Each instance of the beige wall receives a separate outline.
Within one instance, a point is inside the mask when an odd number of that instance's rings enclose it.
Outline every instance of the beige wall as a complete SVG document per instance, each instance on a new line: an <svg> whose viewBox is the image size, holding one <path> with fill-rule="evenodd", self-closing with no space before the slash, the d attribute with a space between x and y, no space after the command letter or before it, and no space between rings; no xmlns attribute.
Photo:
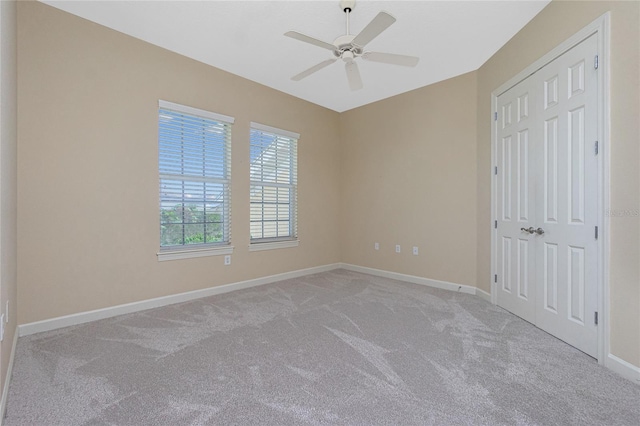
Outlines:
<svg viewBox="0 0 640 426"><path fill-rule="evenodd" d="M486 291L490 290L490 197L491 147L490 136L491 92L546 53L607 11L611 11L611 166L611 208L617 210L640 210L640 181L638 172L640 155L640 104L640 2L583 2L553 1L489 60L478 71L478 115L477 152L478 242L477 279L478 287ZM613 217L611 221L610 243L611 353L639 367L640 365L640 222L638 217Z"/></svg>
<svg viewBox="0 0 640 426"><path fill-rule="evenodd" d="M4 388L17 321L16 313L17 309L17 237L16 228L17 212L16 207L17 201L16 150L17 146L16 119L16 107L17 101L16 86L16 3L12 1L1 1L0 6L0 195L0 311L6 315L6 302L9 302L9 320L5 327L4 339L0 346L0 393Z"/></svg>
<svg viewBox="0 0 640 426"><path fill-rule="evenodd" d="M342 260L348 263L455 283L475 286L476 266L475 240L476 232L476 74L470 73L356 109L341 114L342 164L341 209ZM419 256L412 255L412 246L419 246ZM395 253L395 244L401 244L401 254ZM380 250L374 250L374 242L380 242Z"/></svg>
<svg viewBox="0 0 640 426"><path fill-rule="evenodd" d="M19 140L18 159L18 224L19 322L24 323L264 276L338 262L340 257L338 228L339 186L339 114L113 31L39 3L21 2L18 9L18 82L19 98L18 121ZM232 243L235 247L231 266L223 266L223 256L161 262L155 257L159 247L157 139L158 98L236 117L232 138ZM300 133L299 151L299 248L248 253L249 126L250 120Z"/></svg>

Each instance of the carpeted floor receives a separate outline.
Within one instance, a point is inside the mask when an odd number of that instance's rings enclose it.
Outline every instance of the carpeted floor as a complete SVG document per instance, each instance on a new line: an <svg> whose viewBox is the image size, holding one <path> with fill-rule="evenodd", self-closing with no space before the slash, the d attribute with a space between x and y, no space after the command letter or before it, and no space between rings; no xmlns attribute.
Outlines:
<svg viewBox="0 0 640 426"><path fill-rule="evenodd" d="M338 270L25 337L19 340L8 400L6 425L282 425L294 424L409 425L487 424L640 425L640 387L600 366L591 358L516 317L476 297L342 270Z"/></svg>

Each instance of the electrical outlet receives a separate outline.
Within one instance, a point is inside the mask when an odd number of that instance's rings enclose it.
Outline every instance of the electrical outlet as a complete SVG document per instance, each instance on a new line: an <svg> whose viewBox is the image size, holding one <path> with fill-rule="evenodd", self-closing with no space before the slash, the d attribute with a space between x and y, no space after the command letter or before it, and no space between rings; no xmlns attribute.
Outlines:
<svg viewBox="0 0 640 426"><path fill-rule="evenodd" d="M379 250L379 243L377 242L374 243L374 248L375 250Z"/></svg>
<svg viewBox="0 0 640 426"><path fill-rule="evenodd" d="M225 255L224 260L224 265L230 265L231 263L231 255Z"/></svg>
<svg viewBox="0 0 640 426"><path fill-rule="evenodd" d="M395 247L395 251L396 253L400 253L401 251L401 247L400 245L396 245Z"/></svg>
<svg viewBox="0 0 640 426"><path fill-rule="evenodd" d="M413 249L413 255L417 255L419 254L419 250L417 246L414 246Z"/></svg>

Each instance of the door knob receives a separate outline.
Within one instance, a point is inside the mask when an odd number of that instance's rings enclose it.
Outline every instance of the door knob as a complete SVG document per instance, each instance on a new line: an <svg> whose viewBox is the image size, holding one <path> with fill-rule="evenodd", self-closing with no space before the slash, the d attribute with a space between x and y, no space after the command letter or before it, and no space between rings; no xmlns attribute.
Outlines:
<svg viewBox="0 0 640 426"><path fill-rule="evenodd" d="M530 228L521 228L521 231L528 232L530 234L532 234L536 232L536 230L532 227L528 227Z"/></svg>
<svg viewBox="0 0 640 426"><path fill-rule="evenodd" d="M535 230L535 232L536 234L541 235L545 233L545 231L541 228L540 227Z"/></svg>

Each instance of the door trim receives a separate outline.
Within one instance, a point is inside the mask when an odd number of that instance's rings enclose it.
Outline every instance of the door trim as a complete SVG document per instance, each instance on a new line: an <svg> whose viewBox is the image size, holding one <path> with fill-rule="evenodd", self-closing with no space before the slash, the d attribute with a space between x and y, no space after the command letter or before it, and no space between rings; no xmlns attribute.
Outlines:
<svg viewBox="0 0 640 426"><path fill-rule="evenodd" d="M497 111L497 100L500 95L592 35L596 34L599 54L597 104L598 102L598 139L599 143L597 195L598 201L598 226L602 231L597 241L598 259L597 294L597 308L599 313L597 362L604 365L610 354L610 318L609 285L610 220L605 214L610 205L610 85L610 12L607 12L582 29L500 86L491 93L491 170L491 220L489 225L491 229L491 273L490 278L491 302L497 305L497 285L494 278L497 273L497 231L494 226L494 222L497 218L497 178L494 171L497 166L497 121L493 119Z"/></svg>

